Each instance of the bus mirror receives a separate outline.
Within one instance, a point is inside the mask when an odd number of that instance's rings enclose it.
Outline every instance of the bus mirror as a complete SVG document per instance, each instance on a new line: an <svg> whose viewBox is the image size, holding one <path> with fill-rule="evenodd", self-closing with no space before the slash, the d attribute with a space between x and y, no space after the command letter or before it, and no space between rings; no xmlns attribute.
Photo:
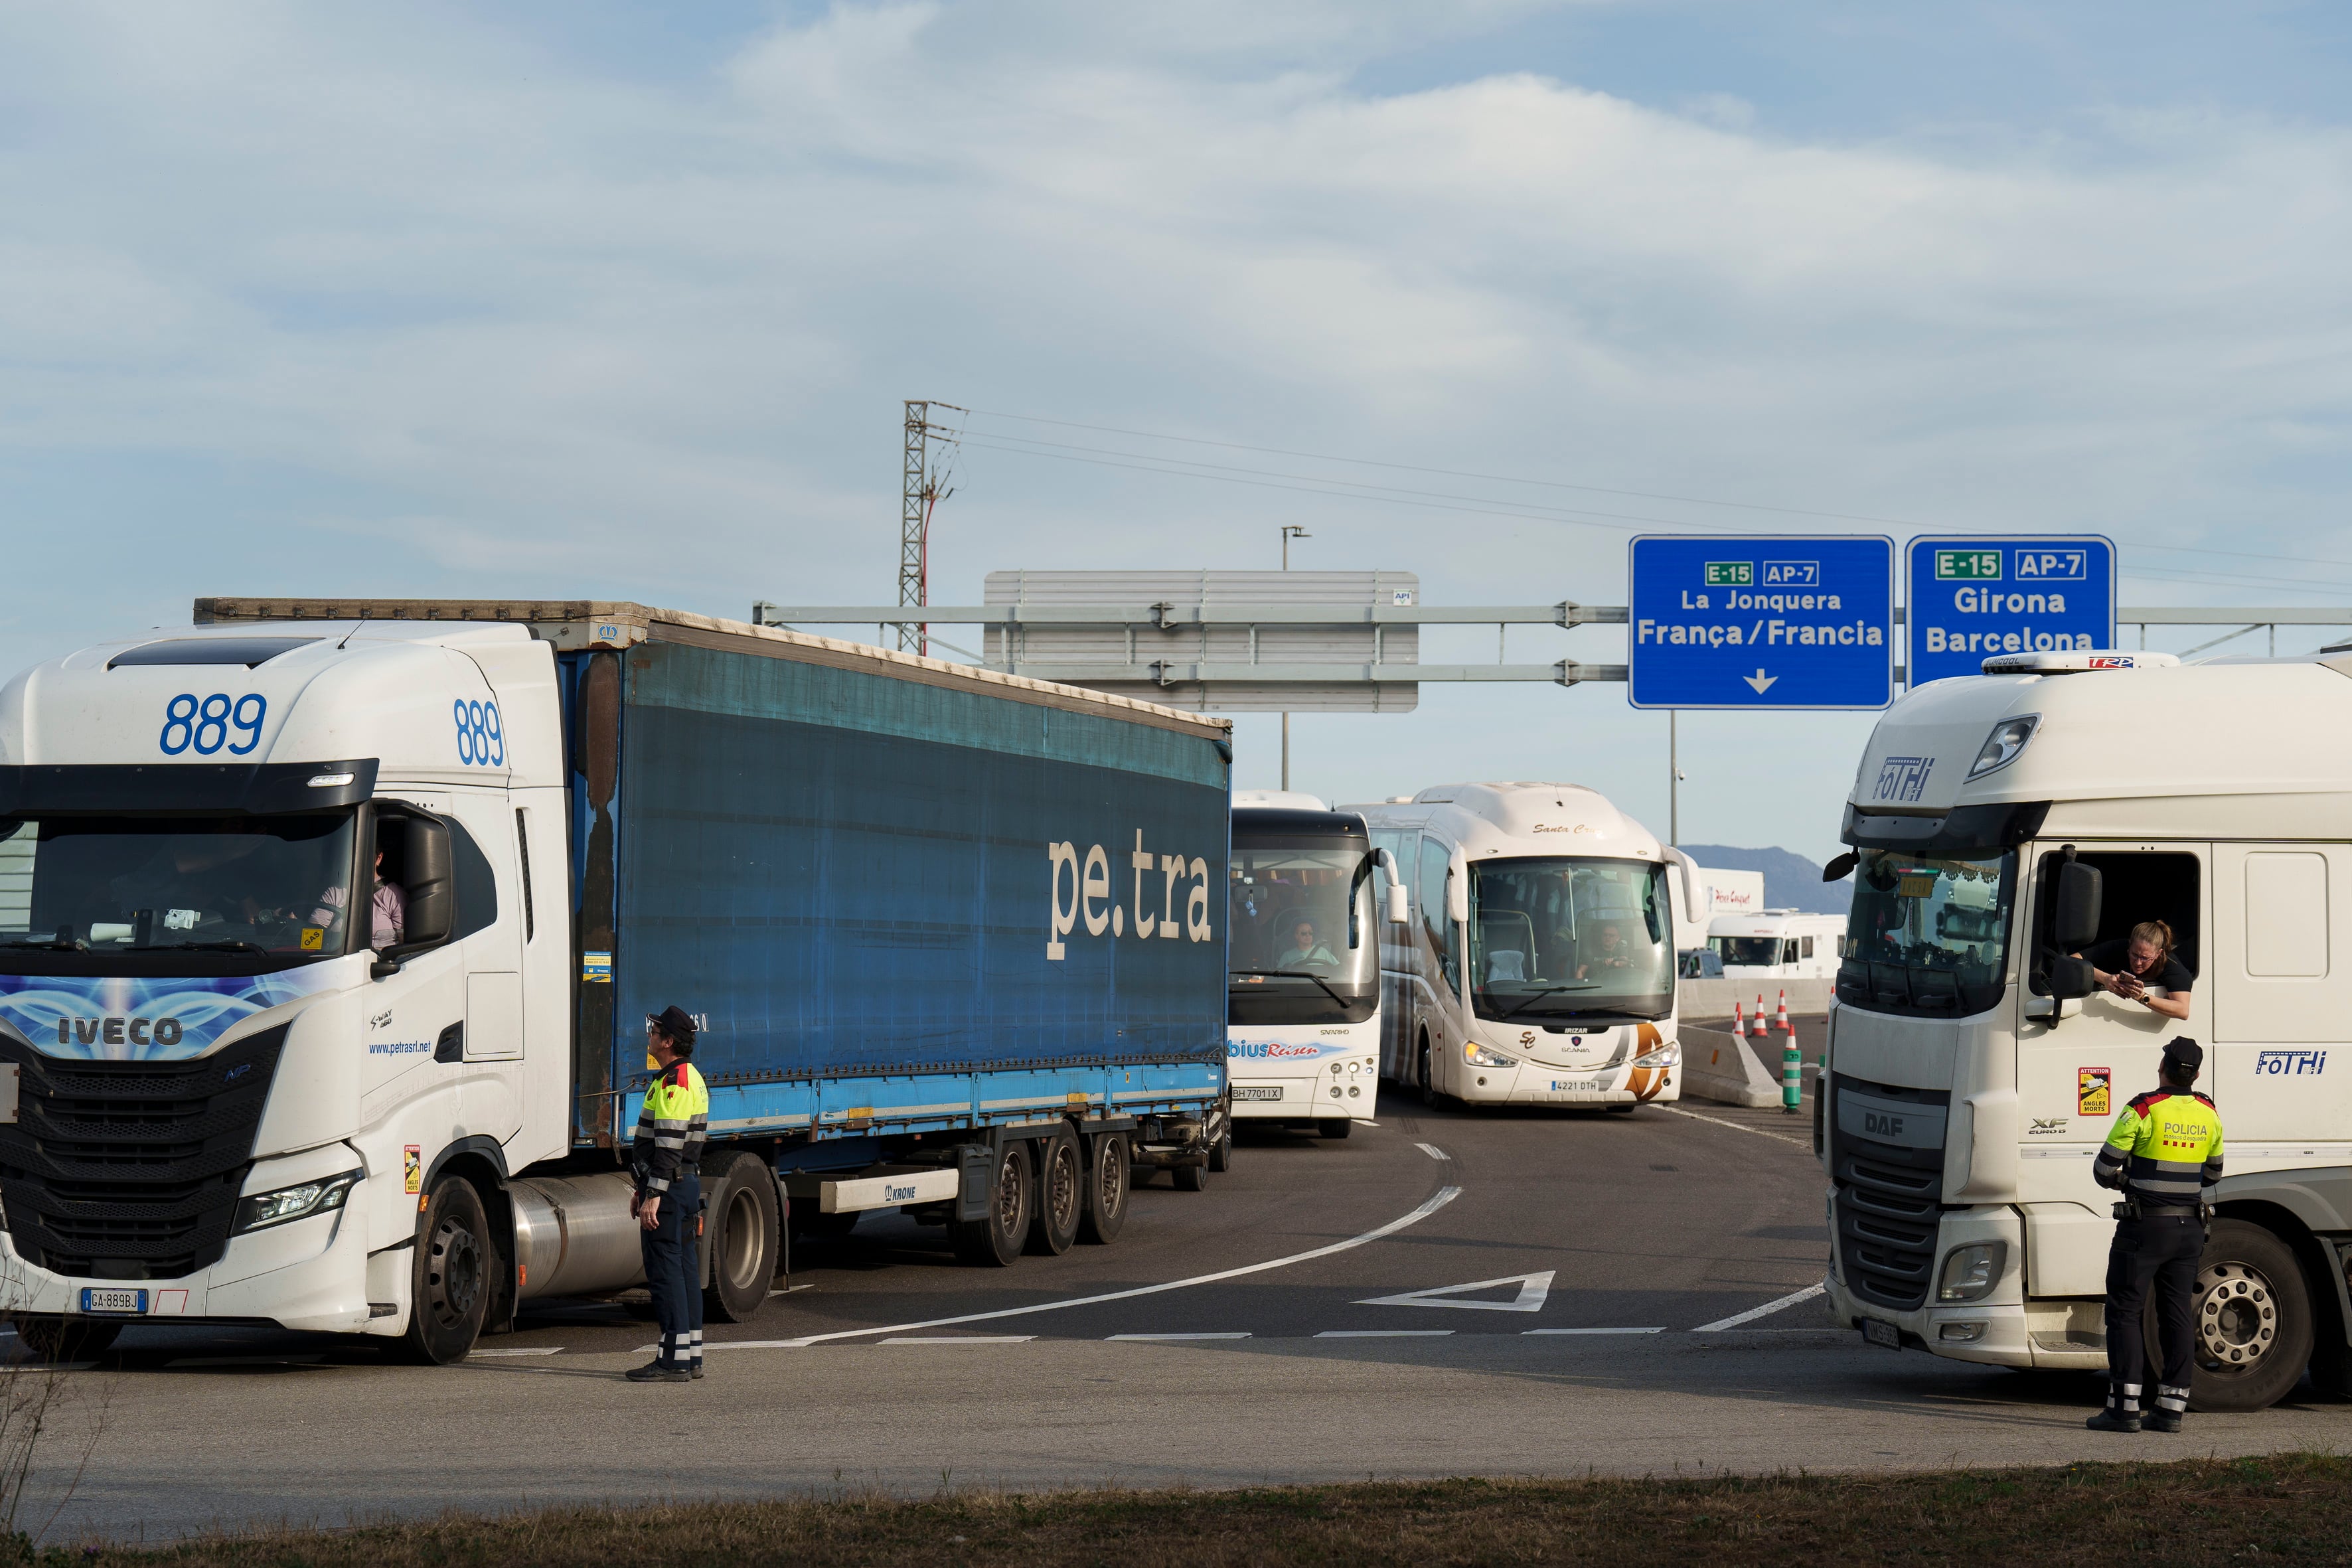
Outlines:
<svg viewBox="0 0 2352 1568"><path fill-rule="evenodd" d="M1469 916L1465 872L1458 868L1449 868L1446 879L1445 897L1447 916L1450 921L1456 923L1466 922Z"/></svg>
<svg viewBox="0 0 2352 1568"><path fill-rule="evenodd" d="M2070 952L2095 941L2101 921L2102 879L2099 869L2070 858L2058 868L2053 940L2056 948ZM2059 994L2088 994L2090 987L2086 984L2082 991L2055 993Z"/></svg>
<svg viewBox="0 0 2352 1568"><path fill-rule="evenodd" d="M1402 882L1392 882L1386 888L1386 910L1389 922L1400 925L1409 924L1411 919L1408 890Z"/></svg>

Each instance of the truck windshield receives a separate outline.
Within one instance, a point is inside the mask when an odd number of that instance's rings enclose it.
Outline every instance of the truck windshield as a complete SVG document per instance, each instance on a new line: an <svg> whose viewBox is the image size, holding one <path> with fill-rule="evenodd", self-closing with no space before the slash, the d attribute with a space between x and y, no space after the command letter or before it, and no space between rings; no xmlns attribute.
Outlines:
<svg viewBox="0 0 2352 1568"><path fill-rule="evenodd" d="M1672 1012L1675 971L1662 863L1617 859L1546 858L1480 860L1471 864L1470 985L1475 1013L1482 1018L1534 1022L1585 1021L1605 1017L1661 1018Z"/></svg>
<svg viewBox="0 0 2352 1568"><path fill-rule="evenodd" d="M1782 962L1780 953L1781 939L1775 937L1714 937L1709 942L1726 965L1775 965Z"/></svg>
<svg viewBox="0 0 2352 1568"><path fill-rule="evenodd" d="M79 816L35 819L0 817L0 972L24 972L24 961L46 953L160 953L196 952L276 955L291 963L337 956L346 951L351 903L352 814L295 816L172 818Z"/></svg>
<svg viewBox="0 0 2352 1568"><path fill-rule="evenodd" d="M1997 1003L2002 988L2016 867L2014 851L1990 851L1973 856L1929 857L1899 850L1862 850L1836 989L1843 1004L1885 1012L1956 1016L1984 1011Z"/></svg>
<svg viewBox="0 0 2352 1568"><path fill-rule="evenodd" d="M1229 1024L1240 1025L1360 1023L1371 1016L1379 998L1379 927L1373 923L1371 847L1362 836L1252 837L1236 824L1229 875Z"/></svg>

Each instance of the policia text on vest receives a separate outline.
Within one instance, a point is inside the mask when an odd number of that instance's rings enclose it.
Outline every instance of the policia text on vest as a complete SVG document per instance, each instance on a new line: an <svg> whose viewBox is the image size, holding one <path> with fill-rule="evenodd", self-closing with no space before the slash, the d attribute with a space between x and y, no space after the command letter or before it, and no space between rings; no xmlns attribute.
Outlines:
<svg viewBox="0 0 2352 1568"><path fill-rule="evenodd" d="M657 1075L646 1095L635 1136L633 1168L636 1187L633 1208L640 1223L644 1266L660 1331L660 1350L656 1361L625 1373L630 1381L682 1383L703 1376L703 1300L698 1269L701 1196L698 1173L709 1104L706 1083L690 1060L696 1030L691 1017L674 1005L647 1020L647 1067Z"/></svg>
<svg viewBox="0 0 2352 1568"><path fill-rule="evenodd" d="M2105 1331L2110 1378L2106 1405L2085 1424L2096 1431L2180 1431L2193 1371L2194 1287L2206 1237L2203 1195L2222 1175L2222 1122L2211 1101L2191 1088L2202 1065L2202 1047L2187 1037L2177 1037L2164 1047L2160 1088L2135 1097L2119 1114L2095 1162L2094 1175L2100 1184L2124 1192L2106 1272ZM2147 1362L2141 1321L2153 1288L2162 1366L2152 1403L2142 1401Z"/></svg>

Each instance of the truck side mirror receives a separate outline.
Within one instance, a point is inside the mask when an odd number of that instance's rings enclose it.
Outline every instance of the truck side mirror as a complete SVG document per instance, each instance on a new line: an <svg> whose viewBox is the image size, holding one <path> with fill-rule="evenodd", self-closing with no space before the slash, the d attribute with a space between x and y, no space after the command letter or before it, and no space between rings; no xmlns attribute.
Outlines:
<svg viewBox="0 0 2352 1568"><path fill-rule="evenodd" d="M2053 929L2053 944L2063 951L2071 951L2095 941L2101 921L2102 876L2098 869L2070 858L2058 868ZM2084 992L2058 994L2088 994L2087 986Z"/></svg>
<svg viewBox="0 0 2352 1568"><path fill-rule="evenodd" d="M447 940L455 923L454 871L448 826L436 818L418 816L404 817L403 868L405 900L403 942L380 956L371 972L378 979L396 971L401 960Z"/></svg>
<svg viewBox="0 0 2352 1568"><path fill-rule="evenodd" d="M1840 881L1851 875L1859 862L1859 854L1852 850L1847 850L1833 858L1824 868L1822 873L1822 881L1827 884Z"/></svg>
<svg viewBox="0 0 2352 1568"><path fill-rule="evenodd" d="M2096 989L2093 966L2088 960L2060 956L2051 960L2048 976L2049 994L2061 999L2087 997Z"/></svg>

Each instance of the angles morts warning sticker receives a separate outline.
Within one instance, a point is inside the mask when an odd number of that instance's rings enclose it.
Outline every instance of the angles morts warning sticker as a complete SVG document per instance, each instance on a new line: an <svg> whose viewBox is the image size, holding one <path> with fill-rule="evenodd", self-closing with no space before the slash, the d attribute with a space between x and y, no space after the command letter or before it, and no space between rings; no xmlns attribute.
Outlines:
<svg viewBox="0 0 2352 1568"><path fill-rule="evenodd" d="M2104 1117L2111 1113L2111 1070L2105 1067L2084 1067L2078 1069L2078 1115Z"/></svg>
<svg viewBox="0 0 2352 1568"><path fill-rule="evenodd" d="M404 1152L404 1193L410 1194L420 1194L422 1183L421 1149L420 1145L405 1145Z"/></svg>

